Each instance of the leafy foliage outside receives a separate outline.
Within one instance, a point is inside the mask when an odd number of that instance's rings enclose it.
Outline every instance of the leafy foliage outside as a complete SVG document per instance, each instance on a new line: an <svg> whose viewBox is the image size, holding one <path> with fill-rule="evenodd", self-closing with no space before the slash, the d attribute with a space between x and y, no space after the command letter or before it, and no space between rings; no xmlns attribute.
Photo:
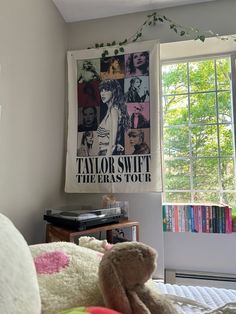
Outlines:
<svg viewBox="0 0 236 314"><path fill-rule="evenodd" d="M200 203L211 202L215 203L224 202L232 206L236 206L234 143L232 117L230 59L222 57L223 58L209 59L166 65L162 67L162 83L164 131L165 197L165 202L190 202Z"/></svg>

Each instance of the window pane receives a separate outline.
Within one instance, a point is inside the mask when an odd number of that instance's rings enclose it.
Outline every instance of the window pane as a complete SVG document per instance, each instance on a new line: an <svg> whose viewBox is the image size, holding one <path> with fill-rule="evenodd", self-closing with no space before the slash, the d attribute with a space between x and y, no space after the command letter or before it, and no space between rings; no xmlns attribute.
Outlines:
<svg viewBox="0 0 236 314"><path fill-rule="evenodd" d="M192 151L193 156L203 157L206 156L217 156L218 154L217 132L217 127L213 125L207 125L209 126L204 126L192 127L191 131Z"/></svg>
<svg viewBox="0 0 236 314"><path fill-rule="evenodd" d="M193 201L197 203L218 203L220 202L220 198L219 193L213 192L195 192L193 197Z"/></svg>
<svg viewBox="0 0 236 314"><path fill-rule="evenodd" d="M218 95L218 115L219 123L225 122L226 123L231 123L232 121L232 107L231 96L230 92L219 92Z"/></svg>
<svg viewBox="0 0 236 314"><path fill-rule="evenodd" d="M175 94L186 93L188 84L187 83L187 63L178 63L180 64L175 64L163 66L162 69L163 92L163 95L170 94Z"/></svg>
<svg viewBox="0 0 236 314"><path fill-rule="evenodd" d="M230 206L235 207L236 203L236 193L234 192L230 192L226 193L223 193L223 201L224 203L229 205Z"/></svg>
<svg viewBox="0 0 236 314"><path fill-rule="evenodd" d="M232 156L234 151L233 146L233 142L232 125L226 124L224 125L219 125L219 129L220 147L220 155L223 156Z"/></svg>
<svg viewBox="0 0 236 314"><path fill-rule="evenodd" d="M231 77L230 69L230 65L228 57L223 59L218 59L216 62L217 80L217 88L220 90L230 90L231 82L231 80L230 75Z"/></svg>
<svg viewBox="0 0 236 314"><path fill-rule="evenodd" d="M190 96L190 118L192 123L215 123L216 121L216 104L215 93L201 93L199 94L194 94Z"/></svg>
<svg viewBox="0 0 236 314"><path fill-rule="evenodd" d="M165 143L164 148L165 160L166 158L167 157L188 157L189 155L189 132L188 127L172 127L168 128L164 128L164 143Z"/></svg>
<svg viewBox="0 0 236 314"><path fill-rule="evenodd" d="M164 125L177 125L186 124L188 121L188 100L187 96L183 95L179 96L167 96L163 97L163 107Z"/></svg>
<svg viewBox="0 0 236 314"><path fill-rule="evenodd" d="M222 56L218 58L207 59L162 66L162 79L163 87L162 92L164 127L164 158L165 164L164 175L165 201L174 203L189 202L212 202L217 203L223 200L227 203L231 202L236 207L236 189L234 135L231 82L231 69L230 58ZM235 192L230 194L230 190Z"/></svg>
<svg viewBox="0 0 236 314"><path fill-rule="evenodd" d="M218 158L201 158L203 159L198 159L193 161L193 189L198 190L219 190L219 176L218 171L219 173L218 166Z"/></svg>
<svg viewBox="0 0 236 314"><path fill-rule="evenodd" d="M190 87L190 91L193 92L201 92L206 91L215 90L216 86L215 85L215 73L214 60L203 60L205 61L201 61L191 62L189 64L189 71Z"/></svg>
<svg viewBox="0 0 236 314"><path fill-rule="evenodd" d="M165 202L170 203L181 203L183 202L187 203L191 202L191 193L189 192L166 192L164 196L165 198Z"/></svg>
<svg viewBox="0 0 236 314"><path fill-rule="evenodd" d="M235 189L235 185L234 166L234 162L233 158L222 158L224 159L220 159L220 165L222 180L221 182L223 190L233 190Z"/></svg>
<svg viewBox="0 0 236 314"><path fill-rule="evenodd" d="M179 190L189 190L190 188L190 162L185 160L167 160L169 161L165 161L165 186L167 190L172 190L170 189Z"/></svg>

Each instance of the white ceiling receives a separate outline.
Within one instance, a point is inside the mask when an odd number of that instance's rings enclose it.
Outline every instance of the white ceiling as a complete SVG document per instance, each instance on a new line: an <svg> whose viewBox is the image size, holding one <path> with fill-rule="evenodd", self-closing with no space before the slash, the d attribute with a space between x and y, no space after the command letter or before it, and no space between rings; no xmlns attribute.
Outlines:
<svg viewBox="0 0 236 314"><path fill-rule="evenodd" d="M58 9L61 13L63 17L66 22L73 22L92 19L99 18L114 16L124 14L144 11L164 8L171 7L188 4L194 4L203 2L216 1L214 0L53 0Z"/></svg>

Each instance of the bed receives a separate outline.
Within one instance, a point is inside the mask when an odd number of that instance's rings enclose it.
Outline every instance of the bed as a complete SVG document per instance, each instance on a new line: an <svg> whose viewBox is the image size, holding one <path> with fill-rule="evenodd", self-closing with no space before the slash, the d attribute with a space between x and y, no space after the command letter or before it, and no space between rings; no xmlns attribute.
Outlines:
<svg viewBox="0 0 236 314"><path fill-rule="evenodd" d="M103 250L109 249L109 245L105 240L101 241L87 237L83 239L85 243L80 243L80 246L70 243L61 242L51 243L45 243L29 246L21 234L7 217L0 213L0 221L1 225L0 232L0 267L5 271L1 273L0 280L0 313L39 314L54 314L62 310L77 306L92 305L103 306L103 299L97 283L97 272L100 261L103 255ZM174 285L154 282L160 293L165 294L173 301L179 314L236 314L236 290Z"/></svg>
<svg viewBox="0 0 236 314"><path fill-rule="evenodd" d="M166 284L159 282L156 283L158 289L160 293L168 295L172 300L179 313L184 314L198 314L202 313L206 314L231 314L236 313L236 290L219 288L209 287L192 286L188 286L172 284Z"/></svg>

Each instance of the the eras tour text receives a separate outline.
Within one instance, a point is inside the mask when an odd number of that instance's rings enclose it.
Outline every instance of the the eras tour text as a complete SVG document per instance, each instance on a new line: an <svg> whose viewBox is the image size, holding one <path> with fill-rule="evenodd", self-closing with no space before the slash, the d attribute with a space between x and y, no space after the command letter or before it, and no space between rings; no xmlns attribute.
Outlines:
<svg viewBox="0 0 236 314"><path fill-rule="evenodd" d="M130 183L147 182L151 182L151 175L150 171L151 155L142 155L138 156L126 156L112 157L114 156L106 157L76 157L77 172L76 177L78 183Z"/></svg>

